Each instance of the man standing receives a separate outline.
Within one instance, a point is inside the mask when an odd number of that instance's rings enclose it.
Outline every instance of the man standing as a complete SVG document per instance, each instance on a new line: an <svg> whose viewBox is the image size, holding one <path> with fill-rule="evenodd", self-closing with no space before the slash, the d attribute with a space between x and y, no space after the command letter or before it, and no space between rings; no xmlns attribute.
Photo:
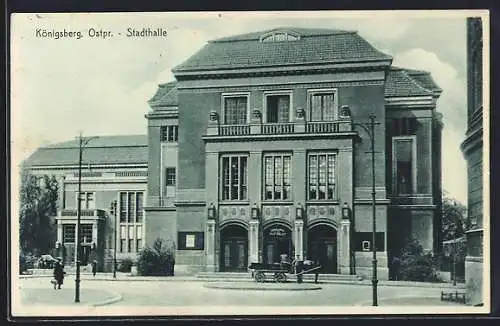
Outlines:
<svg viewBox="0 0 500 326"><path fill-rule="evenodd" d="M97 269L97 261L95 260L93 260L92 265L92 273L94 277L95 277Z"/></svg>
<svg viewBox="0 0 500 326"><path fill-rule="evenodd" d="M57 285L57 289L61 289L61 286L63 283L65 271L64 273L64 266L62 262L62 258L58 257L57 260L57 261L54 266L53 274L55 282L54 283L54 289L56 289L56 285Z"/></svg>

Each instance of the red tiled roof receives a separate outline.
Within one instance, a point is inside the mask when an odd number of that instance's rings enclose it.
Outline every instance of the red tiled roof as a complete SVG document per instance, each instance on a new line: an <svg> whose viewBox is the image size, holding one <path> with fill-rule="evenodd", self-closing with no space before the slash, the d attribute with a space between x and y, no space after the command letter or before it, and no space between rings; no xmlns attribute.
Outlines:
<svg viewBox="0 0 500 326"><path fill-rule="evenodd" d="M122 135L118 136L101 136L89 142L85 147L83 153L83 164L142 164L147 163L148 155L148 144L146 135ZM43 166L78 165L78 140L72 140L64 142L45 146L39 148L29 157L23 163L27 166Z"/></svg>
<svg viewBox="0 0 500 326"><path fill-rule="evenodd" d="M271 31L265 31L224 38L208 42L203 48L180 65L173 69L174 74L179 72L188 71L222 69L253 68L305 64L320 64L377 60L390 60L392 57L377 50L355 32L319 29L296 29L292 28L286 30L296 32L300 35L300 39L295 41L261 42L259 37Z"/></svg>
<svg viewBox="0 0 500 326"><path fill-rule="evenodd" d="M426 96L433 95L433 91L424 87L420 82L410 76L406 70L401 68L396 67L392 67L389 71L386 79L385 88L385 97L394 97L417 96Z"/></svg>

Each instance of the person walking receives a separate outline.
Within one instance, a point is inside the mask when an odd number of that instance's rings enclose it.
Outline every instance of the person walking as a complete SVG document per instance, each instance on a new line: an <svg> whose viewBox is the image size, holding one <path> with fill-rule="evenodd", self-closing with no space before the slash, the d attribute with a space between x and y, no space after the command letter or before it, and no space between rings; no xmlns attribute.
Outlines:
<svg viewBox="0 0 500 326"><path fill-rule="evenodd" d="M54 279L53 285L55 290L57 285L57 289L61 289L61 285L63 284L65 271L64 273L64 266L62 260L62 258L58 258L54 265L53 273Z"/></svg>
<svg viewBox="0 0 500 326"><path fill-rule="evenodd" d="M92 265L92 272L94 278L96 276L97 268L97 261L95 260L93 260Z"/></svg>
<svg viewBox="0 0 500 326"><path fill-rule="evenodd" d="M393 280L397 281L399 280L400 268L400 263L401 263L400 259L396 256L394 256L392 261L393 273Z"/></svg>

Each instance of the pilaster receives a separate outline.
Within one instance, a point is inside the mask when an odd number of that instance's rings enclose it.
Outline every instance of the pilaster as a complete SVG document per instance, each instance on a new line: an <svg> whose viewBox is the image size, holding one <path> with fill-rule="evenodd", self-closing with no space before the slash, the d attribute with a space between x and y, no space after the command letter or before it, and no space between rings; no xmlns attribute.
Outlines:
<svg viewBox="0 0 500 326"><path fill-rule="evenodd" d="M206 223L205 249L206 259L206 269L208 272L212 272L216 271L215 247L215 220L207 220Z"/></svg>
<svg viewBox="0 0 500 326"><path fill-rule="evenodd" d="M295 252L295 256L297 256L297 254L302 261L303 259L303 231L304 233L303 228L304 222L301 220L295 220L294 225ZM297 257L292 257L295 258Z"/></svg>
<svg viewBox="0 0 500 326"><path fill-rule="evenodd" d="M250 220L249 239L249 263L260 262L259 255L259 223L261 223L257 220L252 220L251 222Z"/></svg>
<svg viewBox="0 0 500 326"><path fill-rule="evenodd" d="M351 266L350 241L351 227L351 223L349 219L342 219L340 225L339 243L338 254L338 258L339 274L350 274Z"/></svg>

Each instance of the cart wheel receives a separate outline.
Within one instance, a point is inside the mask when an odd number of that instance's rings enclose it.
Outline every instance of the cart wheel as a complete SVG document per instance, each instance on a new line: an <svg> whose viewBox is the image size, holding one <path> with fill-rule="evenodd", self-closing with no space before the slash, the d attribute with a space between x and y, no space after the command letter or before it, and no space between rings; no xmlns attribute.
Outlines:
<svg viewBox="0 0 500 326"><path fill-rule="evenodd" d="M256 272L254 277L256 282L264 282L265 276L263 272Z"/></svg>
<svg viewBox="0 0 500 326"><path fill-rule="evenodd" d="M275 275L276 281L281 283L285 283L287 281L287 277L286 277L285 273L277 273L277 275Z"/></svg>

